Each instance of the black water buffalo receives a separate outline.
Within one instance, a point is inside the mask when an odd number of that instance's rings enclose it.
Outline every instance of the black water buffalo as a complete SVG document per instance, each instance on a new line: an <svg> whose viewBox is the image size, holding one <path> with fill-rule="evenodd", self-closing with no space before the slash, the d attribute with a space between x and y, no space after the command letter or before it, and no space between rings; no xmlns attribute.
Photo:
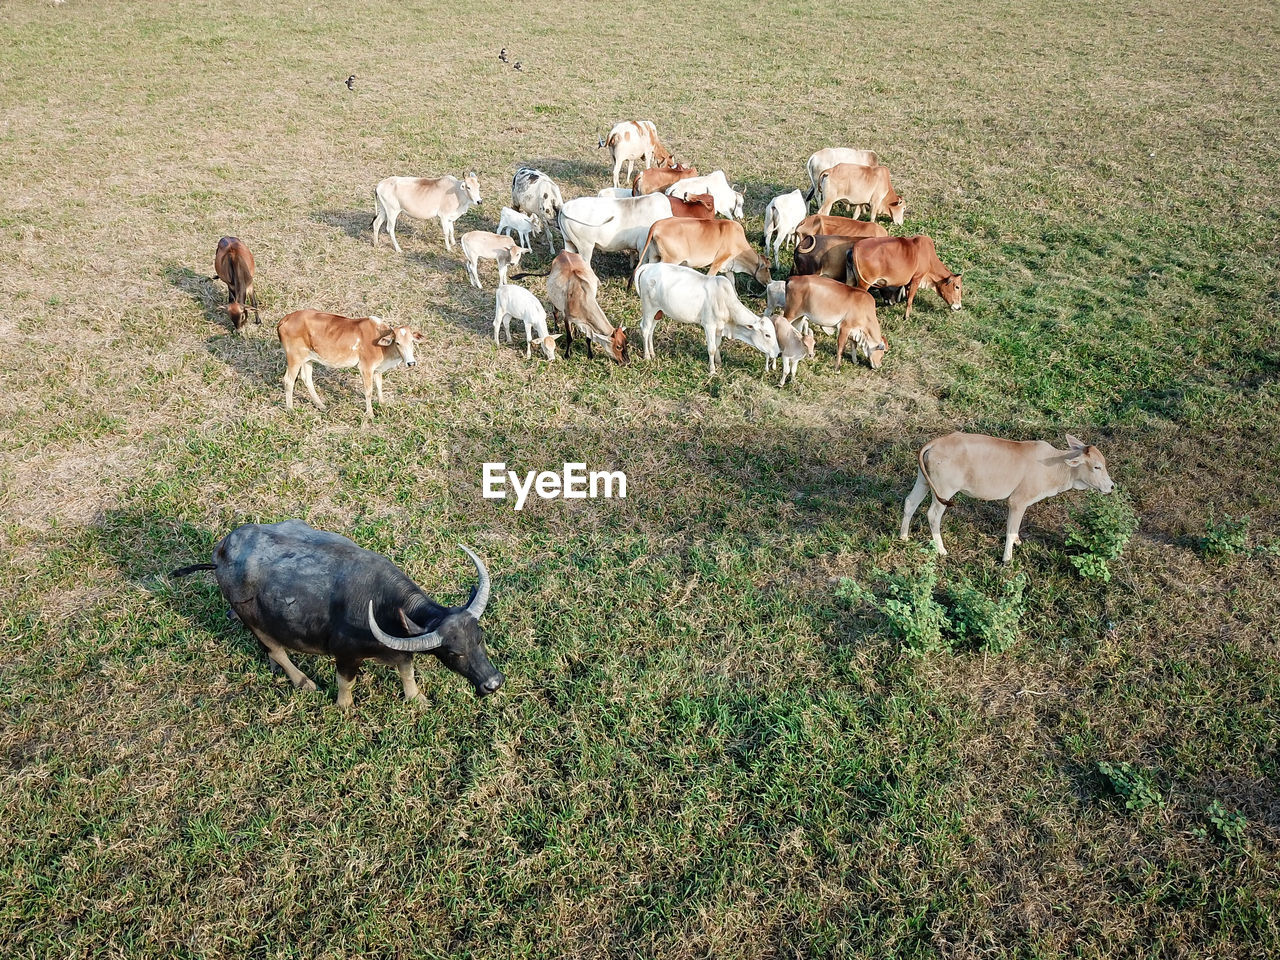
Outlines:
<svg viewBox="0 0 1280 960"><path fill-rule="evenodd" d="M450 669L469 679L480 697L496 691L506 679L489 661L479 623L490 596L490 580L484 564L469 548L461 547L477 566L478 582L465 606L450 608L435 603L391 560L360 547L345 537L314 529L296 518L275 524L238 526L215 547L213 564L197 564L174 570L170 576L183 576L199 570L213 570L222 591L237 616L253 632L296 687L316 690L315 684L291 663L287 650L335 657L338 677L338 707L352 706L352 687L363 660L376 660L396 666L408 700L419 696L413 668L413 653L432 652Z"/></svg>

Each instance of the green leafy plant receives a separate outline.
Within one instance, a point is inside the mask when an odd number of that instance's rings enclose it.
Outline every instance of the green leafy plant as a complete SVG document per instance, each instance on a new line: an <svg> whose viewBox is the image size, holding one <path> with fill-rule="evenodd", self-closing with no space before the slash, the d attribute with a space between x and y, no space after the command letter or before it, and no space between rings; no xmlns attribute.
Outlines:
<svg viewBox="0 0 1280 960"><path fill-rule="evenodd" d="M1108 582L1111 578L1110 563L1119 559L1137 527L1138 520L1130 499L1122 492L1116 489L1111 495L1092 494L1086 498L1084 504L1071 512L1066 541L1069 551L1068 560L1082 577Z"/></svg>
<svg viewBox="0 0 1280 960"><path fill-rule="evenodd" d="M880 597L848 578L841 581L841 595L848 599L865 603L885 616L892 634L909 654L918 655L950 648L952 635L945 608L935 599L934 592L937 582L936 560L931 557L916 569L891 572L875 571L875 575L886 584L886 596Z"/></svg>
<svg viewBox="0 0 1280 960"><path fill-rule="evenodd" d="M1242 839L1248 822L1244 815L1235 811L1228 811L1219 801L1215 800L1210 805L1207 812L1209 820L1217 834L1224 840L1230 842L1236 842Z"/></svg>
<svg viewBox="0 0 1280 960"><path fill-rule="evenodd" d="M1115 764L1100 760L1097 765L1099 771L1109 782L1114 792L1124 799L1126 808L1136 812L1152 807L1160 807L1164 805L1164 798L1145 772L1125 761Z"/></svg>
<svg viewBox="0 0 1280 960"><path fill-rule="evenodd" d="M947 589L947 599L950 610L949 625L958 643L972 643L981 649L993 653L1001 653L1013 646L1021 635L1019 624L1024 610L1024 594L1027 584L1027 577L1021 573L1005 582L997 598L989 597L966 579Z"/></svg>
<svg viewBox="0 0 1280 960"><path fill-rule="evenodd" d="M1220 521L1211 514L1206 523L1206 532L1200 541L1201 552L1208 558L1222 560L1245 551L1247 547L1249 518L1247 516L1235 517L1224 515Z"/></svg>

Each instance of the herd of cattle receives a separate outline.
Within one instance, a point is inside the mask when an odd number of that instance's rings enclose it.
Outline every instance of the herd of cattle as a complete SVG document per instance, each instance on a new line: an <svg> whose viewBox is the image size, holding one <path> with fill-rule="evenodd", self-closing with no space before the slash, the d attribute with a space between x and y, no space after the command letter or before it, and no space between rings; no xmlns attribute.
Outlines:
<svg viewBox="0 0 1280 960"><path fill-rule="evenodd" d="M720 170L706 176L674 159L649 121L625 121L599 141L612 154L614 187L569 201L545 172L521 166L512 181L512 206L502 208L497 231L468 231L458 240L470 284L480 289L479 261L495 260L499 282L495 298L494 340L517 319L525 328L527 359L535 347L554 360L561 335L570 356L575 332L621 365L631 361L626 329L612 324L598 302L599 280L591 265L595 251L628 253L633 264L629 279L640 299L642 355L652 358L655 325L662 317L703 327L712 375L725 338L743 341L781 364L783 386L804 358L814 357L814 327L836 336L836 367L851 342L877 370L887 350L875 302L906 302L905 321L921 286L934 290L954 310L961 309L961 276L943 265L929 236L889 237L878 216L903 224L906 203L893 188L889 171L871 151L831 148L813 154L806 165L811 189L777 196L765 209L763 258L747 240L743 225L744 197ZM466 605L450 609L436 603L391 561L335 534L294 521L238 527L217 545L213 563L182 567L174 575L212 569L234 615L252 631L296 687L316 688L291 662L288 651L330 655L337 661L339 706L350 707L352 685L363 661L376 660L397 667L407 699L418 697L412 656L429 650L486 696L506 679L490 663L479 626L490 592L489 574L479 557L464 546L480 578ZM1067 490L1113 490L1102 452L1068 434L1066 451L1047 444L952 432L920 448L916 483L905 501L900 534L908 540L912 518L926 495L933 494L928 519L933 543L945 555L939 522L957 494L1009 503L1003 560L1009 563L1026 507ZM413 366L421 332L372 317L355 318L301 309L283 317L276 328L286 356L285 400L290 409L298 374L317 408L325 407L313 384L312 363L361 370L367 417L373 418L372 392L382 404L382 373L401 365ZM439 221L447 250L454 249L454 223L482 199L477 175L386 179L375 188L374 245L384 225L397 252L396 223L400 215ZM229 287L228 313L239 331L258 310L252 254L242 240L224 236L215 252L215 272ZM545 232L550 254L546 299L563 333L551 334L542 301L507 275L531 249L531 238ZM766 289L766 311L759 317L737 297L734 273L744 273ZM792 275L773 281L781 247L794 246ZM849 204L853 218L830 215L838 202ZM617 185L624 163L631 188ZM564 240L557 254L552 224Z"/></svg>

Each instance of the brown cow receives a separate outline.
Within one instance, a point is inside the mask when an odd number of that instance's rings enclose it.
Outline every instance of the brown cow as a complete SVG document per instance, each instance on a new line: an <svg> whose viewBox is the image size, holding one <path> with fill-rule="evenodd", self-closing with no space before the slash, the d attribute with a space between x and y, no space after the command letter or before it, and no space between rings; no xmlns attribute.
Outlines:
<svg viewBox="0 0 1280 960"><path fill-rule="evenodd" d="M411 367L416 364L415 345L425 339L422 334L406 326L390 327L377 317L353 318L311 310L299 310L285 316L277 326L277 333L286 353L287 369L284 378L286 407L292 409L294 384L300 372L312 401L323 411L325 405L318 395L313 384L312 363L317 361L328 367L343 368L358 366L363 379L366 417L373 418L371 395L376 386L379 405L383 403L382 374L402 364Z"/></svg>
<svg viewBox="0 0 1280 960"><path fill-rule="evenodd" d="M857 239L852 237L819 235L805 238L797 243L794 255L791 276L818 275L843 282L846 278L846 266L847 256Z"/></svg>
<svg viewBox="0 0 1280 960"><path fill-rule="evenodd" d="M916 292L922 286L936 291L954 311L962 308L962 274L951 272L938 258L933 240L927 234L909 237L870 238L858 241L848 255L846 267L846 283L865 291L875 287L907 287L905 320L908 319Z"/></svg>
<svg viewBox="0 0 1280 960"><path fill-rule="evenodd" d="M815 214L805 218L795 230L797 242L807 237L821 235L850 237L854 238L881 237L888 236L888 230L875 221L867 221L846 217Z"/></svg>
<svg viewBox="0 0 1280 960"><path fill-rule="evenodd" d="M669 198L673 217L708 220L715 219L715 212L714 199L709 193L691 195L685 200L674 197Z"/></svg>
<svg viewBox="0 0 1280 960"><path fill-rule="evenodd" d="M597 301L599 280L583 256L565 249L557 255L552 262L547 281L547 298L552 308L553 320L563 320L566 336L565 357L571 356L574 327L586 338L588 358L592 357L592 341L603 347L615 361L621 364L629 364L629 353L624 327L612 327Z"/></svg>
<svg viewBox="0 0 1280 960"><path fill-rule="evenodd" d="M793 276L787 281L786 302L783 318L794 323L799 318L807 318L813 326L838 335L836 365L838 370L847 344L851 339L867 358L873 370L879 369L888 346L877 319L874 299L865 291L851 289L841 282L818 276Z"/></svg>
<svg viewBox="0 0 1280 960"><path fill-rule="evenodd" d="M747 240L743 224L732 220L700 220L680 218L669 218L656 221L651 227L639 263L660 262L708 268L709 276L726 271L744 273L766 288L772 278L768 260L759 256Z"/></svg>
<svg viewBox="0 0 1280 960"><path fill-rule="evenodd" d="M884 166L869 167L858 164L841 163L823 172L820 177L818 187L820 202L819 215L828 215L835 203L842 200L854 207L867 206L869 214L868 219L874 221L881 213L890 216L895 224L902 225L905 213L905 200L897 194L892 186L888 168Z"/></svg>
<svg viewBox="0 0 1280 960"><path fill-rule="evenodd" d="M693 166L677 165L673 167L656 167L644 170L634 178L632 190L634 196L640 196L663 191L679 180L697 176L699 171Z"/></svg>
<svg viewBox="0 0 1280 960"><path fill-rule="evenodd" d="M225 236L219 240L215 254L215 275L227 285L229 301L227 307L222 308L231 318L238 332L248 323L246 305L251 306L257 323L261 323L253 282L255 269L254 259L246 244L238 238Z"/></svg>

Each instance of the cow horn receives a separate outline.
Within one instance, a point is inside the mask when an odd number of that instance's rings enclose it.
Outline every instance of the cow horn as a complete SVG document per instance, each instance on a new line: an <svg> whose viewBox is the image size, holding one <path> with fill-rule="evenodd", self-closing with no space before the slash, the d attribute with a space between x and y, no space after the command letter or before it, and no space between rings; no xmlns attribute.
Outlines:
<svg viewBox="0 0 1280 960"><path fill-rule="evenodd" d="M477 620L482 616L487 605L490 595L490 579L486 568L483 562L474 552L464 545L459 544L460 548L471 558L477 569L478 581L465 610Z"/></svg>
<svg viewBox="0 0 1280 960"><path fill-rule="evenodd" d="M409 637L395 637L385 633L377 624L372 600L370 600L368 610L368 626L375 639L383 645L392 649L405 652L427 652L435 649L442 645L444 639L437 630ZM406 616L406 623L411 623Z"/></svg>

